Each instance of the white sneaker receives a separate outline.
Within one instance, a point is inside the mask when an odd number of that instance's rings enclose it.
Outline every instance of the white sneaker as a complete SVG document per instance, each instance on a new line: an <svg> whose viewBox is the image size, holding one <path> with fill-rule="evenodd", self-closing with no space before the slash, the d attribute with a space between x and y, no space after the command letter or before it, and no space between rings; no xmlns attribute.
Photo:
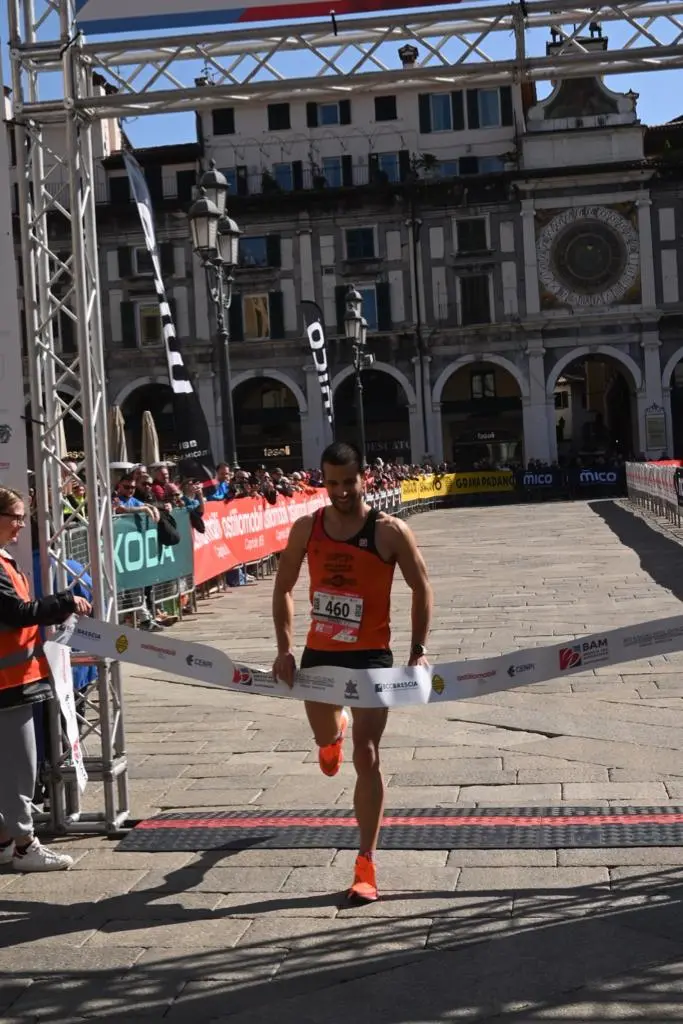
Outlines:
<svg viewBox="0 0 683 1024"><path fill-rule="evenodd" d="M47 847L42 846L36 837L22 855L15 853L12 859L12 865L15 871L22 872L43 872L61 870L68 870L74 863L73 858L67 854L61 854Z"/></svg>
<svg viewBox="0 0 683 1024"><path fill-rule="evenodd" d="M14 843L12 842L5 847L0 849L0 866L6 866L12 863L14 852Z"/></svg>

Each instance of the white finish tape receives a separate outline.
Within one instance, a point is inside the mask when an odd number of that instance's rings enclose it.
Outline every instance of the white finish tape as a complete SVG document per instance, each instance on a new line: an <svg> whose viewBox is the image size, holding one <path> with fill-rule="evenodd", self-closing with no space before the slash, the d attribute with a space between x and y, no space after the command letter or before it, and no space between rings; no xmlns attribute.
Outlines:
<svg viewBox="0 0 683 1024"><path fill-rule="evenodd" d="M293 689L275 680L268 669L240 665L214 647L198 644L85 618L72 619L56 639L79 651L164 671L230 690L363 708L405 706L467 699L599 668L683 650L683 615L585 636L576 640L513 652L505 655L420 668L373 669L365 671L329 668L298 672Z"/></svg>

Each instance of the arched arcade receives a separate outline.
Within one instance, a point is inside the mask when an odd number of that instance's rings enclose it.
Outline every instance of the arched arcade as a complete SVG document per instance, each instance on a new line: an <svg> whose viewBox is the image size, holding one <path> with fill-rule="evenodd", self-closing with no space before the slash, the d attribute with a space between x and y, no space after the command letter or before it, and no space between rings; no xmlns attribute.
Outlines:
<svg viewBox="0 0 683 1024"><path fill-rule="evenodd" d="M238 460L243 468L252 470L263 464L269 469L281 468L287 473L303 468L302 426L301 417L306 410L305 398L297 385L283 374L276 375L272 374L256 375L251 371L239 376L233 384L233 400Z"/></svg>
<svg viewBox="0 0 683 1024"><path fill-rule="evenodd" d="M605 347L598 350L580 349L567 353L556 362L548 377L547 394L552 401L554 438L559 461L577 459L629 457L639 454L638 394L642 387L642 371L628 354L612 348Z"/></svg>
<svg viewBox="0 0 683 1024"><path fill-rule="evenodd" d="M526 382L516 366L506 360L465 358L447 366L436 381L433 397L443 441L442 451L444 460L463 471L522 463L524 457L524 435L523 400Z"/></svg>
<svg viewBox="0 0 683 1024"><path fill-rule="evenodd" d="M375 365L362 373L364 417L366 441L366 456L369 463L380 457L383 461L402 461L408 463L420 458L423 453L414 452L413 420L416 412L416 398L411 384L400 372L389 367ZM359 442L358 418L356 392L356 379L352 369L348 368L337 376L333 383L335 430L337 439Z"/></svg>

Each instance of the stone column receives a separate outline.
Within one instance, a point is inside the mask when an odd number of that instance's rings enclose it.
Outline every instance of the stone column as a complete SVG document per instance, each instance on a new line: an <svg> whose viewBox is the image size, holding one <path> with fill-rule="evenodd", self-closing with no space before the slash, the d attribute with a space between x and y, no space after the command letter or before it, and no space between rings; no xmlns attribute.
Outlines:
<svg viewBox="0 0 683 1024"><path fill-rule="evenodd" d="M662 371L660 355L661 344L657 331L642 332L641 347L643 351L643 385L637 395L638 442L639 450L634 454L638 455L641 450L649 459L662 455L662 448L647 449L646 413L649 409L653 413L667 413L662 386ZM668 402L669 414L667 418L667 435L665 447L668 452L672 443L672 436L670 430L670 402Z"/></svg>
<svg viewBox="0 0 683 1024"><path fill-rule="evenodd" d="M531 459L537 459L546 462L552 462L556 457L557 451L554 421L549 422L549 406L547 398L544 358L545 351L539 338L527 347L529 392L523 399L524 458L526 463Z"/></svg>
<svg viewBox="0 0 683 1024"><path fill-rule="evenodd" d="M421 403L424 399L424 386L419 356L411 357L414 375L414 387L418 402L409 406L409 418L411 453L411 462L419 462L426 452L427 439L425 435Z"/></svg>
<svg viewBox="0 0 683 1024"><path fill-rule="evenodd" d="M522 216L523 242L524 274L526 316L534 316L540 312L540 302L536 250L535 221L535 211L533 199L526 199L521 202Z"/></svg>
<svg viewBox="0 0 683 1024"><path fill-rule="evenodd" d="M217 462L223 461L226 455L223 451L222 414L218 389L218 376L212 372L206 372L196 377L196 389L199 400L206 417L214 456Z"/></svg>
<svg viewBox="0 0 683 1024"><path fill-rule="evenodd" d="M324 449L332 440L332 433L323 408L317 372L313 363L304 367L306 378L306 396L308 412L301 415L302 445L302 455L305 468L313 468L319 464L321 454Z"/></svg>
<svg viewBox="0 0 683 1024"><path fill-rule="evenodd" d="M424 356L424 375L423 386L418 394L422 401L424 410L423 424L426 424L426 451L436 459L436 434L431 400L432 392L431 370L432 356ZM420 411L422 417L422 408Z"/></svg>
<svg viewBox="0 0 683 1024"><path fill-rule="evenodd" d="M442 420L442 410L440 402L432 402L430 407L432 411L432 425L434 433L433 448L433 453L437 462L444 461L443 423Z"/></svg>
<svg viewBox="0 0 683 1024"><path fill-rule="evenodd" d="M644 310L656 310L656 301L651 221L651 201L648 195L643 195L637 200L638 218L638 228L640 244L640 264L642 304Z"/></svg>

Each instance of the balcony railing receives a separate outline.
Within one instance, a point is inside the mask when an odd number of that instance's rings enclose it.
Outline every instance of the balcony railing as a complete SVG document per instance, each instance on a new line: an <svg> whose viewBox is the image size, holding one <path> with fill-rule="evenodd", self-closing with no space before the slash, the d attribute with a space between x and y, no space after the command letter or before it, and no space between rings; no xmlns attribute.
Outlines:
<svg viewBox="0 0 683 1024"><path fill-rule="evenodd" d="M340 189L399 184L406 179L398 165L387 165L383 167L367 163L352 164L349 160L340 160L336 166L323 168L295 163L254 171L227 171L231 196L242 197L265 195L285 195L291 193L332 191ZM132 202L124 178L118 175L104 180L95 180L95 203L122 206ZM155 206L159 202L180 202L188 206L193 200L186 187L179 189L175 174L163 176L161 199L152 196ZM477 180L479 173L473 168L477 158L468 158L467 171L457 176L451 173L442 173L439 167L420 172L419 177L422 182L450 181L457 177L470 181ZM67 209L69 204L69 190L67 181L48 174L43 187ZM17 214L15 190L13 198L13 212Z"/></svg>

